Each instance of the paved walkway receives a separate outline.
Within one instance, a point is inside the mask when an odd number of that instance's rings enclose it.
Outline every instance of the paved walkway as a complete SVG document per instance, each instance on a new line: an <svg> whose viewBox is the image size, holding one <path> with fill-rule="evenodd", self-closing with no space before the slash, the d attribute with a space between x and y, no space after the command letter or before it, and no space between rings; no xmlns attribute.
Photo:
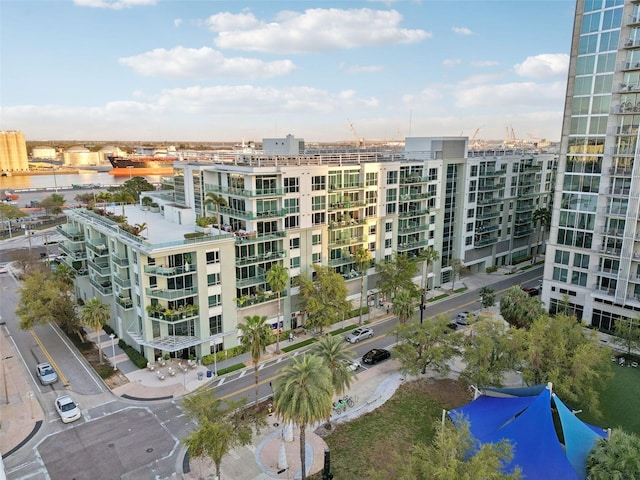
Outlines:
<svg viewBox="0 0 640 480"><path fill-rule="evenodd" d="M27 443L36 435L45 419L45 414L33 392L33 379L4 329L0 338L0 345L6 377L3 373L6 397L0 400L0 451L4 458ZM212 380L209 368L199 365L184 372L177 369L177 361L154 370L138 369L112 339L107 335L88 332L93 341L101 343L104 353L129 380L127 384L113 389L113 394L126 398L141 401L170 399L180 397ZM270 417L268 426L254 440L254 444L233 450L223 461L221 480L259 480L299 478L300 465L298 431L294 431L294 439L290 442L282 442L282 424L276 417ZM354 407L332 418L334 422L344 422L375 409L391 397L402 381L394 361L389 361L369 370L359 371L349 393L357 401ZM309 427L306 435L307 467L310 474L322 470L325 442ZM492 274L476 274L457 281L456 288L466 287L471 291L504 279L505 269ZM183 479L213 478L214 466L193 458L190 463L190 472L183 474ZM219 363L217 369L250 360L248 353ZM373 323L389 317L386 308L377 308L372 314ZM429 298L451 292L451 284L428 293ZM307 333L296 337L295 343L308 339ZM178 372L173 376L166 374L170 365ZM165 371L165 377L162 381L157 374L158 369ZM269 354L275 350L275 344L268 347ZM333 328L342 327L341 322ZM351 319L355 324L359 319Z"/></svg>

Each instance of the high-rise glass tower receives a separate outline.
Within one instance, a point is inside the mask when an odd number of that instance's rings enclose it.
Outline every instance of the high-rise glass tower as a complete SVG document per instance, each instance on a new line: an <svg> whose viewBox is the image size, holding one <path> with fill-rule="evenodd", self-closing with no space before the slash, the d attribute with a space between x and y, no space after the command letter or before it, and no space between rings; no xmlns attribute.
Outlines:
<svg viewBox="0 0 640 480"><path fill-rule="evenodd" d="M640 315L640 166L637 161L640 118L640 0L577 0L558 171L550 237L545 265L543 299L552 313L565 308L574 311L583 322L600 328L611 329L617 320L631 321Z"/></svg>

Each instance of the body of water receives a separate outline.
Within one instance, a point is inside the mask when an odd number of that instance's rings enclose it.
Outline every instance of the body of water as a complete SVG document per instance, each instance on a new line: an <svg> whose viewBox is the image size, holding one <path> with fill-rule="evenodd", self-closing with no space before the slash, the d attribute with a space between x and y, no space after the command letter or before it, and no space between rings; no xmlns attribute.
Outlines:
<svg viewBox="0 0 640 480"><path fill-rule="evenodd" d="M127 176L116 176L112 175L107 172L81 171L80 173L74 174L62 174L22 176L0 177L0 190L10 190L36 188L61 188L70 187L73 185L79 185L98 184L103 187L122 184L129 179ZM160 183L161 176L144 176L145 179L151 183Z"/></svg>

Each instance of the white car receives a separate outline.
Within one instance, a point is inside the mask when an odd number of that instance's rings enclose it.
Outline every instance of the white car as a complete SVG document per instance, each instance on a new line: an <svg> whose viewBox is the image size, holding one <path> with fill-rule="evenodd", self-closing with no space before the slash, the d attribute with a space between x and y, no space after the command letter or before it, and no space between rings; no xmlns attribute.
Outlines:
<svg viewBox="0 0 640 480"><path fill-rule="evenodd" d="M77 420L81 418L81 412L79 407L68 394L64 396L58 397L55 401L55 407L63 423L70 423Z"/></svg>
<svg viewBox="0 0 640 480"><path fill-rule="evenodd" d="M360 362L356 360L352 360L347 363L347 370L351 372L354 372L358 370L361 366Z"/></svg>
<svg viewBox="0 0 640 480"><path fill-rule="evenodd" d="M8 269L6 264L0 264L0 274L3 273L8 273Z"/></svg>
<svg viewBox="0 0 640 480"><path fill-rule="evenodd" d="M41 363L36 366L36 373L39 380L42 385L47 385L55 383L58 379L57 373L52 366L48 363Z"/></svg>
<svg viewBox="0 0 640 480"><path fill-rule="evenodd" d="M374 333L372 328L363 327L359 327L354 330L349 334L345 337L346 341L353 344L365 339L373 337Z"/></svg>

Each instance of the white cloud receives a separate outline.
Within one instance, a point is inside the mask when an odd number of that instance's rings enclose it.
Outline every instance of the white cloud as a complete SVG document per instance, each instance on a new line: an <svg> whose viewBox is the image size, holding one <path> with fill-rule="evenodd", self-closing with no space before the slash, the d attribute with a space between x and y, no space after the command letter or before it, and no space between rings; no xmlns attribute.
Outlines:
<svg viewBox="0 0 640 480"><path fill-rule="evenodd" d="M471 29L464 27L452 27L452 31L457 34L467 36L474 35L473 31Z"/></svg>
<svg viewBox="0 0 640 480"><path fill-rule="evenodd" d="M383 11L363 8L361 9L308 9L303 12L283 11L279 13L276 20L268 23L258 20L250 13L237 14L221 13L209 17L207 23L212 31L218 34L214 41L219 48L274 53L304 53L333 50L340 50L371 46L417 43L431 37L431 32L398 28L403 16L395 10Z"/></svg>
<svg viewBox="0 0 640 480"><path fill-rule="evenodd" d="M470 62L470 65L474 67L482 68L496 66L500 64L498 61L494 61L489 60L485 61L474 61Z"/></svg>
<svg viewBox="0 0 640 480"><path fill-rule="evenodd" d="M341 70L351 74L368 73L374 73L382 71L383 67L379 65L349 65L345 63L341 63L340 68Z"/></svg>
<svg viewBox="0 0 640 480"><path fill-rule="evenodd" d="M75 5L83 7L100 8L118 10L140 6L155 6L158 0L73 0Z"/></svg>
<svg viewBox="0 0 640 480"><path fill-rule="evenodd" d="M525 77L538 78L536 79L555 77L567 77L569 62L569 55L565 54L541 54L533 57L529 57L522 63L514 65L514 71L519 75Z"/></svg>
<svg viewBox="0 0 640 480"><path fill-rule="evenodd" d="M566 81L549 83L537 83L531 82L477 85L452 90L452 94L455 98L455 104L457 108L473 109L486 108L492 109L497 108L506 108L512 112L520 108L526 108L538 110L543 109L562 107L566 88Z"/></svg>
<svg viewBox="0 0 640 480"><path fill-rule="evenodd" d="M455 67L461 64L461 60L459 59L446 59L442 61L442 64L444 67L451 68Z"/></svg>
<svg viewBox="0 0 640 480"><path fill-rule="evenodd" d="M134 56L119 59L120 64L130 67L138 73L145 76L161 76L181 78L203 79L224 76L235 76L245 78L269 78L287 74L295 69L295 65L289 60L283 60L267 62L261 60L242 57L225 58L220 52L207 47L197 49L181 47L176 47L170 50L159 48Z"/></svg>
<svg viewBox="0 0 640 480"><path fill-rule="evenodd" d="M179 18L175 18L177 19L174 19L173 23L176 28L181 26L183 22L183 20Z"/></svg>

